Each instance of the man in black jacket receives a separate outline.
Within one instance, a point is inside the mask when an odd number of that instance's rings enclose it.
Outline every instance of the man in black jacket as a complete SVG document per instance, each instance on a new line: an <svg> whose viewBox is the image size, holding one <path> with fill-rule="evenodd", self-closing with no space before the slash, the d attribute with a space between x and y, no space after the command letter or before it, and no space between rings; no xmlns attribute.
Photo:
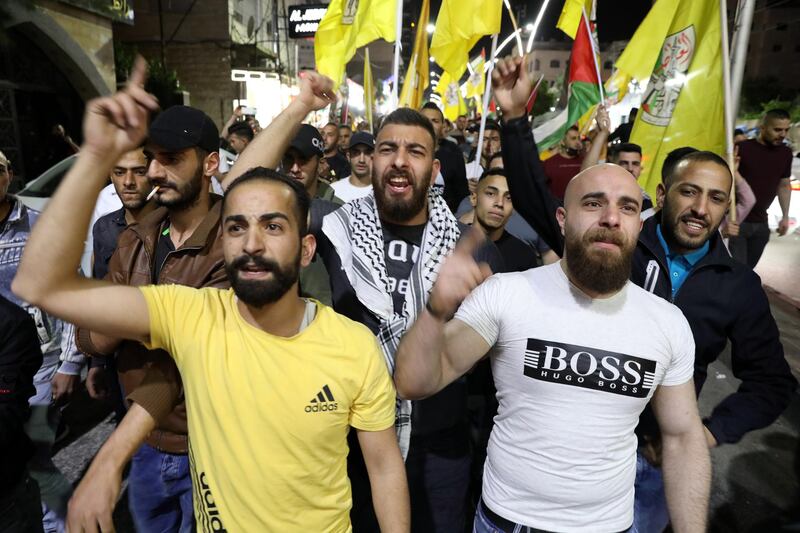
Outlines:
<svg viewBox="0 0 800 533"><path fill-rule="evenodd" d="M33 444L25 432L24 426L30 414L28 399L36 393L32 379L43 362L36 327L32 318L21 308L0 295L0 476L4 482L0 486L0 531L42 532L41 502L37 483L29 476L26 465L34 452Z"/></svg>
<svg viewBox="0 0 800 533"><path fill-rule="evenodd" d="M737 391L722 401L704 421L709 446L738 442L747 432L769 426L790 403L797 384L785 360L777 326L771 314L768 300L757 275L731 258L717 230L730 202L731 174L724 160L711 152L687 152L665 170L664 182L658 186L657 202L662 211L644 222L633 261L631 281L672 302L681 309L691 326L696 346L694 378L698 394L707 376L708 365L718 358L730 340L733 374L743 382ZM501 140L504 158L517 164L505 167L515 207L557 254L562 252L564 240L554 214L559 202L550 194L525 110L532 83L518 58L499 61L493 75L493 90L504 116ZM637 430L642 445L638 468L634 531L662 531L668 523L657 453L659 438L644 414Z"/></svg>

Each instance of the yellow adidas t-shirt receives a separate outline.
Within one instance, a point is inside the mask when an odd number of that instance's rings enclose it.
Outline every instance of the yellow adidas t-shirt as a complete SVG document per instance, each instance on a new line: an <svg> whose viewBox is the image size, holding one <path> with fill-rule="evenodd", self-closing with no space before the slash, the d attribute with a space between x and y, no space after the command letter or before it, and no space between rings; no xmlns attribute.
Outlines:
<svg viewBox="0 0 800 533"><path fill-rule="evenodd" d="M350 531L351 488L346 470L346 437L350 426L370 432L392 428L395 418L395 391L375 337L367 328L319 304L315 318L301 333L291 338L275 337L247 323L238 311L233 290L197 289L174 285L142 287L150 315L151 340L149 348L163 348L173 355L183 379L190 432L190 457L196 517L199 531L260 532Z"/></svg>

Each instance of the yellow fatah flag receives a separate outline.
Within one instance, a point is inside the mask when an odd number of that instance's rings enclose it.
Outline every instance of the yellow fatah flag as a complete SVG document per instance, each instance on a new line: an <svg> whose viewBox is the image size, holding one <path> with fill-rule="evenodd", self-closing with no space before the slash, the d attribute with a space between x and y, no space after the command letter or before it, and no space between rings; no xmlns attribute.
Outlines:
<svg viewBox="0 0 800 533"><path fill-rule="evenodd" d="M416 32L413 50L399 99L399 106L418 109L422 106L424 99L424 93L429 84L429 60L427 26L429 19L429 0L423 0L419 17L416 27Z"/></svg>
<svg viewBox="0 0 800 533"><path fill-rule="evenodd" d="M373 120L374 98L374 87L369 54L369 49L365 48L364 71L364 78L363 83L364 95L365 117L370 127L370 131L373 131Z"/></svg>
<svg viewBox="0 0 800 533"><path fill-rule="evenodd" d="M591 20L595 20L591 16L593 0L565 0L562 11L556 26L574 40L581 22L584 9Z"/></svg>
<svg viewBox="0 0 800 533"><path fill-rule="evenodd" d="M502 9L502 0L443 0L436 22L435 28L430 47L430 53L435 59L436 63L456 79L460 79L466 69L470 51L481 37L499 32L500 28Z"/></svg>
<svg viewBox="0 0 800 533"><path fill-rule="evenodd" d="M723 83L719 3L715 0L658 0L628 45L623 56L634 46L655 46L655 51L633 50L616 64L622 72L641 75L646 70L640 65L630 63L632 57L640 57L642 61L653 58L649 70L650 81L642 99L642 103L633 128L630 141L643 147L643 169L639 182L653 198L657 185L661 180L661 168L668 153L679 147L690 146L724 155L726 145L725 141ZM663 24L662 39L656 43L648 32L640 36L641 31ZM671 10L673 16L668 19L661 18Z"/></svg>
<svg viewBox="0 0 800 533"><path fill-rule="evenodd" d="M467 82L467 92L466 96L469 98L474 97L482 97L485 90L485 81L486 77L484 72L485 64L485 50L481 50L481 55L471 61L472 70Z"/></svg>
<svg viewBox="0 0 800 533"><path fill-rule="evenodd" d="M455 121L459 115L467 114L467 106L463 99L457 78L452 77L447 71L442 73L437 86L436 91L441 97L444 116L451 121Z"/></svg>
<svg viewBox="0 0 800 533"><path fill-rule="evenodd" d="M338 85L343 79L345 67L357 49L379 38L392 42L396 39L396 18L397 0L333 0L329 5L315 35L315 50L316 70L329 77Z"/></svg>

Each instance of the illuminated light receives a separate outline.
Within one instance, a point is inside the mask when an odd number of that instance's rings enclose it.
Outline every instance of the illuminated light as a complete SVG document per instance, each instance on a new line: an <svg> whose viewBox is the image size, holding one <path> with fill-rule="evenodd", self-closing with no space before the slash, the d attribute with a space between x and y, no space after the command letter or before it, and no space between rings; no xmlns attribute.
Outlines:
<svg viewBox="0 0 800 533"><path fill-rule="evenodd" d="M435 25L433 24L428 24L426 28L428 34L432 34L435 30Z"/></svg>

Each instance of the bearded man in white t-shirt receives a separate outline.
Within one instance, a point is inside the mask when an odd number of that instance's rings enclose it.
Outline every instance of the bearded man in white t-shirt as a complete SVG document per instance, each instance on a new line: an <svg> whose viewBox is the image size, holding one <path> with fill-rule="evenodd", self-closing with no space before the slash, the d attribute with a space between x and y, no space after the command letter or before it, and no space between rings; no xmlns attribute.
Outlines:
<svg viewBox="0 0 800 533"><path fill-rule="evenodd" d="M490 355L499 406L489 444L480 503L475 518L475 532L514 531L574 531L615 532L627 530L632 525L637 440L633 432L643 408L651 401L663 434L663 467L667 499L674 532L705 531L710 482L710 462L693 386L694 342L688 323L676 307L629 282L632 255L640 230L641 190L628 171L608 163L583 171L568 184L564 206L556 213L567 243L561 262L524 272L494 275L471 258L470 248L478 245L478 236L456 250L443 266L425 310L399 344L394 380L400 396L411 399L426 398L462 375L486 355Z"/></svg>

